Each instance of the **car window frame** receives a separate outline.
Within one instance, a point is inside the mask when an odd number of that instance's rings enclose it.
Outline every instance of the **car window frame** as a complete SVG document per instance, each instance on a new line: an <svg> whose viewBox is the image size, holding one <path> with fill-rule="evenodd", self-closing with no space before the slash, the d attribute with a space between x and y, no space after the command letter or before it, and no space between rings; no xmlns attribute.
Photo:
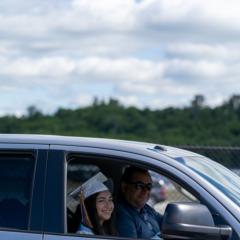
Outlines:
<svg viewBox="0 0 240 240"><path fill-rule="evenodd" d="M67 160L66 157L68 153L77 152L82 154L95 155L105 157L110 157L114 158L125 159L127 163L131 164L131 160L135 165L141 166L165 175L177 183L181 185L187 186L186 189L200 200L204 202L213 209L221 212L221 215L236 232L240 235L239 223L235 217L218 201L204 188L198 183L190 176L171 165L166 162L171 157L163 156L161 157L165 159L162 161L155 157L150 154L148 155L138 154L140 153L126 151L114 149L94 147L88 146L75 146L51 145L50 148L52 150L60 150L65 152L65 162ZM65 175L65 182L67 181L66 174ZM65 213L65 222L66 220L66 211ZM176 173L173 175L173 171ZM66 234L66 231L63 233Z"/></svg>
<svg viewBox="0 0 240 240"><path fill-rule="evenodd" d="M32 163L30 164L33 164L32 168L33 172L32 173L30 187L29 192L30 190L29 197L29 205L27 211L28 215L27 216L27 222L26 227L25 229L21 229L10 227L8 228L2 227L2 229L7 229L9 232L12 228L14 230L18 229L19 230L28 231L30 227L31 212L31 208L33 199L33 193L34 183L36 168L37 161L36 152L35 152L31 150L27 150L11 149L12 150L6 149L0 149L0 160L1 162L4 158L7 160L13 159L17 161L22 161L23 158L28 158Z"/></svg>

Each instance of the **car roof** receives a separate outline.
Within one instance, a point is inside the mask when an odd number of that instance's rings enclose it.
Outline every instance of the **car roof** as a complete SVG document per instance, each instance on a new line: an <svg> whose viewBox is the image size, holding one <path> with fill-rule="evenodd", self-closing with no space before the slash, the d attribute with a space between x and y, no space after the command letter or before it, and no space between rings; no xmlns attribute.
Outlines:
<svg viewBox="0 0 240 240"><path fill-rule="evenodd" d="M146 150L162 154L172 158L188 156L199 155L189 151L174 147L152 143L134 141L113 139L101 138L79 137L71 136L49 135L27 134L0 134L0 143L4 144L8 143L15 144L37 144L54 145L77 146L104 148L123 150L132 151L134 152L139 151L141 152Z"/></svg>

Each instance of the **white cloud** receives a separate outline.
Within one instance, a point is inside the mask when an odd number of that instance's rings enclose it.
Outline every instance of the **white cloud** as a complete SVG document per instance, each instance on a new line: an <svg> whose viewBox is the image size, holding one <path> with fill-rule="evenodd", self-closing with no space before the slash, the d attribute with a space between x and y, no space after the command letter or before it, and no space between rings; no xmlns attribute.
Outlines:
<svg viewBox="0 0 240 240"><path fill-rule="evenodd" d="M195 0L145 0L141 1L127 0L51 0L33 1L1 0L0 5L1 10L0 17L0 91L5 93L3 102L10 102L11 97L16 95L19 88L27 95L24 88L31 87L31 93L18 108L37 103L42 97L52 103L50 109L60 106L74 106L78 104L88 104L95 94L102 99L116 97L126 104L133 104L137 106L147 105L156 107L186 104L194 95L199 93L210 97L209 104L217 104L240 89L239 77L240 73L240 16L238 12L240 5L239 0L213 0L209 1ZM0 105L0 112L7 111L18 112L9 106ZM45 89L46 93L43 97L38 89Z"/></svg>
<svg viewBox="0 0 240 240"><path fill-rule="evenodd" d="M163 28L168 26L170 31L174 28L175 30L185 32L189 30L194 30L194 25L196 29L194 33L198 31L203 34L205 27L206 33L210 29L213 31L230 30L235 31L240 29L239 25L240 19L238 12L240 6L240 2L237 0L232 0L227 2L227 4L225 0L213 0L209 1L193 0L170 0L172 1L164 0L150 0L142 2L141 13L144 17L144 23L155 26L159 26L160 31L162 26ZM180 27L178 30L176 27ZM208 36L202 36L206 38Z"/></svg>
<svg viewBox="0 0 240 240"><path fill-rule="evenodd" d="M81 21L75 22L75 27L81 27L85 26L85 30L89 29L108 29L112 31L124 31L132 29L135 24L135 8L136 2L129 0L100 0L102 1L94 0L89 1L87 0L73 0L72 5L73 11L73 15Z"/></svg>
<svg viewBox="0 0 240 240"><path fill-rule="evenodd" d="M238 44L231 45L229 44L224 45L218 44L219 45L199 44L190 43L180 42L182 43L170 44L166 47L166 51L167 55L171 58L177 58L202 59L207 59L213 61L230 62L234 62L239 61L240 57L240 45Z"/></svg>
<svg viewBox="0 0 240 240"><path fill-rule="evenodd" d="M11 16L0 15L0 29L2 33L3 33L11 39L12 37L16 37L16 36L21 38L26 37L34 39L44 36L44 35L47 36L50 29L51 24L47 24L47 20L48 22L50 17L42 15L38 16L30 15L18 14L20 15L9 15Z"/></svg>
<svg viewBox="0 0 240 240"><path fill-rule="evenodd" d="M78 71L79 74L85 74L90 77L97 78L102 80L115 82L120 81L148 82L157 77L161 77L163 70L161 64L157 64L151 61L142 60L131 58L114 59L104 58L94 58L87 58L80 61L79 60Z"/></svg>
<svg viewBox="0 0 240 240"><path fill-rule="evenodd" d="M47 58L39 59L19 58L13 61L12 60L4 59L0 59L1 66L0 67L0 74L7 76L14 77L41 77L39 76L55 77L60 78L72 72L74 68L74 62L73 64L70 60L63 58L59 57L57 58Z"/></svg>
<svg viewBox="0 0 240 240"><path fill-rule="evenodd" d="M194 82L194 83L200 79L200 80L204 80L204 82L210 80L210 79L214 81L217 79L221 79L221 78L225 77L226 71L227 71L227 67L223 64L218 62L202 61L195 61L185 60L177 59L179 60L175 60L169 61L166 65L166 75L170 77L179 78L184 82L188 82L190 81Z"/></svg>
<svg viewBox="0 0 240 240"><path fill-rule="evenodd" d="M130 82L124 82L119 84L119 90L123 92L129 93L142 94L156 94L157 90L155 86L156 85L150 84L144 84L140 83L140 84L136 82L132 82L128 81Z"/></svg>
<svg viewBox="0 0 240 240"><path fill-rule="evenodd" d="M146 0L139 3L133 0L104 0L100 1L96 0L74 0L67 3L59 0L60 4L53 2L51 7L50 3L46 4L47 0L40 3L27 2L31 7L31 11L26 7L20 8L17 14L4 14L0 15L0 28L1 32L6 33L10 38L15 36L35 39L40 38L44 39L53 37L56 40L59 36L69 38L69 36L74 37L70 34L82 34L93 37L104 35L111 37L116 34L121 34L133 37L140 37L134 34L144 34L140 36L145 39L151 38L151 33L161 34L162 40L167 36L173 40L176 34L184 40L186 36L190 39L194 39L194 33L198 40L207 41L212 38L214 34L222 34L228 32L222 38L232 40L233 36L239 36L240 24L240 18L238 12L240 4L238 0L230 0L227 5L225 0L213 0L209 1L193 0ZM219 38L218 41L223 41Z"/></svg>
<svg viewBox="0 0 240 240"><path fill-rule="evenodd" d="M44 84L49 88L55 88L55 84L79 84L110 83L114 84L117 92L124 93L153 95L158 93L181 94L197 94L197 90L205 89L208 86L206 90L216 86L216 84L228 84L229 81L233 83L237 82L239 74L239 63L235 64L224 64L220 62L214 62L192 59L178 59L159 61L142 60L135 58L123 58L119 59L92 57L79 59L75 59L60 57L54 57L50 58L34 59L23 58L15 59L15 61L6 60L5 58L0 58L0 74L8 78L18 77L19 81L19 85L31 79L32 84ZM7 86L15 82L6 82L1 86Z"/></svg>

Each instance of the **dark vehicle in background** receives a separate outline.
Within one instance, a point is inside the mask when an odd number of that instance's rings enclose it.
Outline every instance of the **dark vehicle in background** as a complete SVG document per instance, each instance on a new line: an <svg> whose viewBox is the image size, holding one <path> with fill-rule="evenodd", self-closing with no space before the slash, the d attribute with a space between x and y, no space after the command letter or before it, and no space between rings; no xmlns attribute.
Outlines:
<svg viewBox="0 0 240 240"><path fill-rule="evenodd" d="M79 201L68 194L96 173L100 171L113 179L116 190L114 194L117 200L119 182L124 168L130 165L142 167L164 178L164 185L167 189L166 209L163 213L163 222L161 232L162 239L223 239L240 240L240 178L226 168L207 158L189 151L155 144L107 139L101 139L55 136L27 135L7 135L1 134L0 140L0 239L49 240L62 239L66 240L89 239L125 239L118 237L90 236L76 234L72 221ZM155 201L162 202L160 198ZM175 197L171 198L173 192Z"/></svg>

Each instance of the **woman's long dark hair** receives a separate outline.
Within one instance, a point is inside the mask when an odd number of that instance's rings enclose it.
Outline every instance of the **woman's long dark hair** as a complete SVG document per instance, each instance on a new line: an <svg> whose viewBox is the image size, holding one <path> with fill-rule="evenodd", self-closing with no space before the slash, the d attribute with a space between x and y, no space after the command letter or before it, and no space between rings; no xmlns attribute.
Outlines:
<svg viewBox="0 0 240 240"><path fill-rule="evenodd" d="M110 219L105 221L104 221L103 225L100 225L100 220L97 213L96 205L96 201L97 195L100 193L96 193L85 200L85 205L91 222L93 226L93 232L98 235L111 235L116 236L115 217L115 208L114 208Z"/></svg>

